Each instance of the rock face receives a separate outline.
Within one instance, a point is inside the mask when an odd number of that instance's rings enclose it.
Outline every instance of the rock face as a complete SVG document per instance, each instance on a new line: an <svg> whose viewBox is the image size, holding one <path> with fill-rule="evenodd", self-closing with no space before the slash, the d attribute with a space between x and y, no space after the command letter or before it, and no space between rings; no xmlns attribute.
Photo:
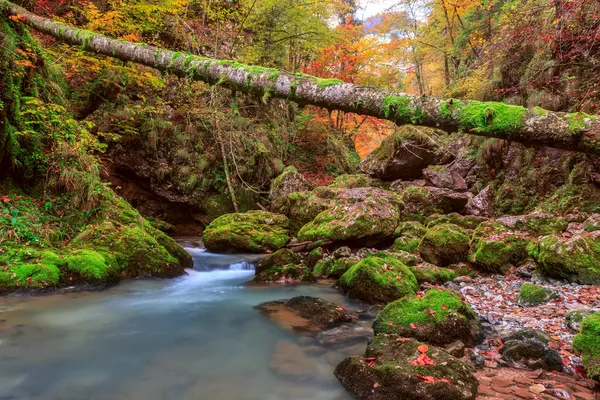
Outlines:
<svg viewBox="0 0 600 400"><path fill-rule="evenodd" d="M503 347L499 350L503 357L507 362L519 364L531 369L536 369L540 368L550 371L562 371L563 367L561 356L557 351L549 347L549 343L554 341L542 332L530 329L518 331L507 337Z"/></svg>
<svg viewBox="0 0 600 400"><path fill-rule="evenodd" d="M274 301L261 304L255 307L272 318L279 324L290 329L312 331L321 331L331 329L347 323L351 323L356 321L357 317L343 309L334 303L318 298L306 296L300 296L285 300Z"/></svg>
<svg viewBox="0 0 600 400"><path fill-rule="evenodd" d="M335 369L335 375L346 388L356 397L365 400L475 400L477 393L478 382L474 374L474 369L437 347L426 346L415 340L397 341L395 336L379 335L370 341L364 356L352 356L341 362Z"/></svg>
<svg viewBox="0 0 600 400"><path fill-rule="evenodd" d="M298 240L303 241L328 240L336 242L363 240L370 240L379 241L391 238L398 223L402 203L396 194L381 189L367 188L359 188L355 189L345 189L333 191L335 198L333 206L320 213L310 222L303 226L298 233Z"/></svg>
<svg viewBox="0 0 600 400"><path fill-rule="evenodd" d="M513 231L501 224L492 222L484 222L474 232L471 239L471 245L469 253L469 261L480 269L490 272L497 273L504 273L508 271L511 266L517 266L528 257L526 248L529 243L529 239L527 234L523 232Z"/></svg>
<svg viewBox="0 0 600 400"><path fill-rule="evenodd" d="M452 224L442 224L429 229L419 244L419 251L423 259L428 262L440 266L445 266L461 262L466 261L469 250L469 238L459 226Z"/></svg>
<svg viewBox="0 0 600 400"><path fill-rule="evenodd" d="M587 374L591 378L600 379L600 312L597 312L584 319L581 325L581 333L574 338L572 345L575 350L581 353Z"/></svg>
<svg viewBox="0 0 600 400"><path fill-rule="evenodd" d="M414 179L422 176L422 170L428 166L444 161L444 157L441 153L439 147L431 137L436 132L430 129L406 125L398 128L396 132L384 139L380 146L368 155L359 166L360 171L385 181L393 181L399 179Z"/></svg>
<svg viewBox="0 0 600 400"><path fill-rule="evenodd" d="M341 289L347 293L351 297L371 303L386 303L408 295L413 295L418 288L416 279L407 266L400 261L392 257L386 257L368 256L353 266L346 272L341 277L337 282Z"/></svg>
<svg viewBox="0 0 600 400"><path fill-rule="evenodd" d="M287 244L290 240L288 227L289 221L287 217L283 215L262 211L251 211L246 213L226 214L214 220L204 231L203 238L206 248L212 251L244 251L258 253L278 250Z"/></svg>
<svg viewBox="0 0 600 400"><path fill-rule="evenodd" d="M472 215L486 217L492 217L494 213L494 195L493 190L491 186L487 186L482 190L475 196L470 200L466 207L466 213Z"/></svg>
<svg viewBox="0 0 600 400"><path fill-rule="evenodd" d="M384 333L397 335L401 337L410 337L436 345L443 346L459 340L469 346L473 346L483 338L481 325L478 317L470 307L456 294L448 290L430 289L423 297L413 296L407 296L389 304L378 314L373 326L374 331L376 335Z"/></svg>
<svg viewBox="0 0 600 400"><path fill-rule="evenodd" d="M401 197L405 207L402 213L402 219L424 222L427 217L433 214L448 214L454 212L459 212L463 210L469 201L469 193L464 193L454 192L449 190L426 186L412 186L406 188L401 191Z"/></svg>
<svg viewBox="0 0 600 400"><path fill-rule="evenodd" d="M594 231L596 232L576 234L569 238L557 234L545 236L541 238L535 243L530 244L527 248L528 252L535 260L539 269L542 273L552 277L561 278L582 284L600 284L600 231Z"/></svg>
<svg viewBox="0 0 600 400"><path fill-rule="evenodd" d="M459 172L452 169L441 166L431 166L423 170L423 174L428 184L435 187L449 189L455 191L466 191L468 188L466 182Z"/></svg>
<svg viewBox="0 0 600 400"><path fill-rule="evenodd" d="M272 181L269 197L271 201L271 211L281 213L286 213L289 207L288 200L288 195L292 193L299 192L310 191L314 189L314 185L309 181L292 166L287 166L279 176Z"/></svg>

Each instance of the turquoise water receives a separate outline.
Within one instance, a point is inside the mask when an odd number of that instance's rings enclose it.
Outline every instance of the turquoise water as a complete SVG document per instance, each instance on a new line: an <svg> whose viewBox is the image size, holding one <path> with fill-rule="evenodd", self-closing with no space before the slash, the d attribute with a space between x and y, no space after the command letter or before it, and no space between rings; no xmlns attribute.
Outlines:
<svg viewBox="0 0 600 400"><path fill-rule="evenodd" d="M348 354L362 352L366 341L335 347L319 345L314 337L299 334L279 327L253 307L262 302L301 295L321 297L349 308L356 307L328 285L268 286L249 286L244 284L255 275L247 257L212 255L199 249L187 249L193 255L195 266L187 276L171 280L139 280L127 282L102 292L64 294L33 298L0 298L0 399L129 399L302 400L346 400L351 398L332 375L335 365Z"/></svg>

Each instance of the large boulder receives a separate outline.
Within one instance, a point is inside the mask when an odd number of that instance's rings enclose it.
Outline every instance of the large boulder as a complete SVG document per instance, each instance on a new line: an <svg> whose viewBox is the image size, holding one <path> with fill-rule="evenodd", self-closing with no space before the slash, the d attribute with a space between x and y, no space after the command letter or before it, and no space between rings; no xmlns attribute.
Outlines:
<svg viewBox="0 0 600 400"><path fill-rule="evenodd" d="M402 203L398 196L394 193L380 189L370 188L358 188L354 189L339 189L335 191L334 206L319 213L313 220L302 227L298 233L298 240L305 241L327 240L335 242L356 241L358 240L378 242L392 237L399 220Z"/></svg>
<svg viewBox="0 0 600 400"><path fill-rule="evenodd" d="M476 229L479 225L487 220L486 218L472 215L461 215L457 213L444 214L446 215L435 214L428 216L424 224L429 228L438 225L446 223L454 224L459 226L467 230L472 230Z"/></svg>
<svg viewBox="0 0 600 400"><path fill-rule="evenodd" d="M424 222L427 217L433 214L447 214L462 211L468 203L470 196L468 193L464 193L454 192L449 190L426 186L410 186L405 188L400 192L401 198L404 203L404 208L402 215L402 220L412 220Z"/></svg>
<svg viewBox="0 0 600 400"><path fill-rule="evenodd" d="M514 230L527 232L534 236L548 235L560 233L566 230L568 226L568 222L564 218L555 216L550 214L538 213L515 216L505 216L497 219L496 222L504 225Z"/></svg>
<svg viewBox="0 0 600 400"><path fill-rule="evenodd" d="M349 189L365 187L381 187L384 185L379 181L366 174L344 174L336 177L333 183L328 186L334 188Z"/></svg>
<svg viewBox="0 0 600 400"><path fill-rule="evenodd" d="M600 380L600 312L597 312L584 319L581 325L581 333L576 335L571 346L582 355L584 366L589 377Z"/></svg>
<svg viewBox="0 0 600 400"><path fill-rule="evenodd" d="M311 191L315 186L309 181L292 166L287 166L281 174L272 181L269 195L271 203L271 211L285 214L288 210L289 206L288 201L288 195L297 192Z"/></svg>
<svg viewBox="0 0 600 400"><path fill-rule="evenodd" d="M526 249L530 241L529 235L524 232L513 231L501 224L492 222L486 222L479 225L471 237L471 245L469 253L469 261L479 268L489 272L498 273L504 273L508 271L511 266L517 266L527 258L528 254Z"/></svg>
<svg viewBox="0 0 600 400"><path fill-rule="evenodd" d="M422 170L431 164L438 164L448 158L447 154L441 151L437 142L431 138L436 134L435 130L409 125L405 125L398 128L396 132L384 139L379 147L370 153L359 165L360 171L385 181L393 181L399 179L414 179L422 176Z"/></svg>
<svg viewBox="0 0 600 400"><path fill-rule="evenodd" d="M458 277L458 273L451 269L438 267L432 264L424 262L418 264L414 266L409 267L410 271L414 274L419 284L429 283L435 285L442 285L447 282L455 279Z"/></svg>
<svg viewBox="0 0 600 400"><path fill-rule="evenodd" d="M477 393L478 383L473 367L457 359L439 348L425 345L415 340L397 340L399 337L388 335L379 335L371 340L363 357L359 356L348 357L337 366L334 373L346 389L358 398L365 400L475 400Z"/></svg>
<svg viewBox="0 0 600 400"><path fill-rule="evenodd" d="M465 209L466 213L470 215L485 217L492 217L494 214L494 194L493 190L491 186L487 186L469 201Z"/></svg>
<svg viewBox="0 0 600 400"><path fill-rule="evenodd" d="M271 254L267 257L263 259L256 263L255 268L255 272L257 276L260 273L273 267L289 265L290 264L296 264L300 261L298 256L293 252L289 249L280 249Z"/></svg>
<svg viewBox="0 0 600 400"><path fill-rule="evenodd" d="M536 242L532 242L526 249L536 262L539 270L544 274L552 277L565 279L582 284L589 284L593 285L600 284L600 231L596 231L589 233L584 233L576 234L571 237L566 237L558 234L545 236L541 238Z"/></svg>
<svg viewBox="0 0 600 400"><path fill-rule="evenodd" d="M469 249L469 238L459 226L452 224L441 224L428 230L419 245L419 251L423 260L441 267L462 262L467 260Z"/></svg>
<svg viewBox="0 0 600 400"><path fill-rule="evenodd" d="M416 221L407 221L405 222L400 222L394 233L396 238L390 250L393 251L405 251L411 253L417 253L419 244L423 236L427 233L427 229L420 223Z"/></svg>
<svg viewBox="0 0 600 400"><path fill-rule="evenodd" d="M203 233L203 240L207 249L213 251L244 251L256 253L275 251L285 246L290 240L288 227L289 221L286 216L264 211L251 211L244 213L225 214L213 220Z"/></svg>
<svg viewBox="0 0 600 400"><path fill-rule="evenodd" d="M413 295L418 288L417 282L415 277L404 263L399 260L392 257L386 257L368 256L353 266L346 272L341 277L337 282L341 289L351 297L371 303L386 303L408 295Z"/></svg>
<svg viewBox="0 0 600 400"><path fill-rule="evenodd" d="M554 340L549 337L543 332L531 329L527 329L516 332L505 338L504 346L500 350L501 355L507 362L524 366L531 369L536 369L540 368L550 371L562 371L563 365L560 354L550 346ZM555 348L558 343L554 343Z"/></svg>
<svg viewBox="0 0 600 400"><path fill-rule="evenodd" d="M465 180L458 171L452 169L444 166L430 166L422 171L427 183L431 186L448 189L455 191L466 191L468 188Z"/></svg>
<svg viewBox="0 0 600 400"><path fill-rule="evenodd" d="M290 231L295 234L306 224L311 221L322 212L332 207L336 204L336 196L340 190L328 187L318 187L311 191L297 192L292 193L287 196L288 206L287 214L290 219Z"/></svg>
<svg viewBox="0 0 600 400"><path fill-rule="evenodd" d="M407 296L388 304L378 315L372 326L375 334L393 334L403 337L410 337L436 345L443 346L459 340L469 346L475 345L483 338L481 324L477 315L468 304L461 300L460 296L448 290L436 289L431 289L422 296Z"/></svg>

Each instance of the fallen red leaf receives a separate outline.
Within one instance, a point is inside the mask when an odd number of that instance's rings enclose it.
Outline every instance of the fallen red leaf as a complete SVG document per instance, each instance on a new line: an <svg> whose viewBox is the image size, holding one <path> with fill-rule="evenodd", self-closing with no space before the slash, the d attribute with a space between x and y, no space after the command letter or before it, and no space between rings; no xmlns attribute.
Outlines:
<svg viewBox="0 0 600 400"><path fill-rule="evenodd" d="M413 323L411 323L410 326L412 329L416 329L417 328L415 324Z"/></svg>
<svg viewBox="0 0 600 400"><path fill-rule="evenodd" d="M428 350L429 349L427 345L423 344L417 347L418 351L422 353L426 353Z"/></svg>
<svg viewBox="0 0 600 400"><path fill-rule="evenodd" d="M428 312L430 315L434 315L435 314L435 310L429 309Z"/></svg>
<svg viewBox="0 0 600 400"><path fill-rule="evenodd" d="M419 378L424 380L424 382L429 384L430 383L442 382L446 383L451 384L451 382L445 378L438 378L431 376L426 376L418 374L415 374L415 376Z"/></svg>

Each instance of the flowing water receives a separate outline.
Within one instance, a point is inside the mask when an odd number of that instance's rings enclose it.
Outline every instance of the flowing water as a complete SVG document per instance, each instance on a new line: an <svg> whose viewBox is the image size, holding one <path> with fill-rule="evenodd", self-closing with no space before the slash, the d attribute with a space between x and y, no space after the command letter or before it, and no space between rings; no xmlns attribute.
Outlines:
<svg viewBox="0 0 600 400"><path fill-rule="evenodd" d="M332 375L334 367L345 355L362 351L365 343L333 348L319 346L313 337L282 329L253 307L262 302L301 295L318 296L350 308L354 306L335 290L320 284L292 286L245 286L255 273L244 255L214 255L199 249L187 249L194 257L194 270L186 276L171 280L137 280L124 283L105 291L22 298L0 298L0 399L46 399L53 400L122 399L277 400L281 399L344 400L351 398Z"/></svg>

